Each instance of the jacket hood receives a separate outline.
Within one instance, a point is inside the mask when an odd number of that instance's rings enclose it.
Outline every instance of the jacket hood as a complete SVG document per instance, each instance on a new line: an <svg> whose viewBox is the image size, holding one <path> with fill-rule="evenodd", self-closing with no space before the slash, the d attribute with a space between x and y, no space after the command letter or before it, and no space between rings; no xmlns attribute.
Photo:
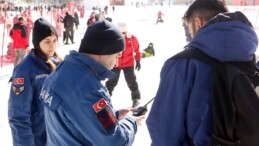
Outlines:
<svg viewBox="0 0 259 146"><path fill-rule="evenodd" d="M198 30L197 34L195 35L193 39L190 43L188 48L195 48L199 49L208 55L222 62L231 61L251 61L258 45L258 40L257 35L248 19L247 19L245 15L240 12L236 12L232 13L228 13L220 14L211 19L205 26Z"/></svg>

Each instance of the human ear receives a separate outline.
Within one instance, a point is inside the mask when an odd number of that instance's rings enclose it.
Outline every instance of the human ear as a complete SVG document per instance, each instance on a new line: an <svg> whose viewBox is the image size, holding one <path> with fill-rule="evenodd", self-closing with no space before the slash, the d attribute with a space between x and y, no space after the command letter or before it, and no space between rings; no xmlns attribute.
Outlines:
<svg viewBox="0 0 259 146"><path fill-rule="evenodd" d="M204 27L204 21L201 19L203 18L197 17L196 16L195 21L196 25L198 28L199 30L203 25Z"/></svg>

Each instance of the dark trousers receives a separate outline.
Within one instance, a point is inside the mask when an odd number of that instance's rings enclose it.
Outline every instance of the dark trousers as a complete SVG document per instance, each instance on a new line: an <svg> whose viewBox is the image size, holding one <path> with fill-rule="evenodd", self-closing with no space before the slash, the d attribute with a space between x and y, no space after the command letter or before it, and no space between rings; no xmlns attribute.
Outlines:
<svg viewBox="0 0 259 146"><path fill-rule="evenodd" d="M66 40L66 31L63 31L63 42L67 41ZM68 38L69 37L71 41L72 39L70 35L69 34Z"/></svg>
<svg viewBox="0 0 259 146"><path fill-rule="evenodd" d="M160 22L163 23L163 20L161 16L160 15L157 19L156 23Z"/></svg>
<svg viewBox="0 0 259 146"><path fill-rule="evenodd" d="M74 31L73 27L68 27L66 28L65 29L66 35L65 40L67 44L68 42L68 38L70 38L72 44L74 41L73 42L74 36Z"/></svg>
<svg viewBox="0 0 259 146"><path fill-rule="evenodd" d="M123 70L123 71L127 85L129 88L131 92L131 96L132 100L134 99L138 99L142 98L140 96L140 92L138 86L138 84L136 80L136 76L134 72L134 65L133 67L119 68L113 68L112 70L115 74L116 72L116 77L114 77L114 78L107 81L105 85L107 88L111 96L114 89L118 82L120 75L121 70Z"/></svg>

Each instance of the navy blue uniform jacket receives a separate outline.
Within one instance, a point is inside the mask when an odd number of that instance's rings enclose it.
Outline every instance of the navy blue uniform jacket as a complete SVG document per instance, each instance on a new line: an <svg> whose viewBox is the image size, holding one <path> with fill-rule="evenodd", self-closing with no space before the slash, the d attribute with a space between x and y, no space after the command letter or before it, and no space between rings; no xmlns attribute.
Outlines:
<svg viewBox="0 0 259 146"><path fill-rule="evenodd" d="M9 100L8 105L8 110L9 126L10 124L13 140L13 145L26 146L45 146L46 142L46 132L44 120L44 114L42 102L38 99L44 82L47 77L51 71L49 65L45 62L35 56L34 51L30 51L29 55L19 64L16 67L13 72L12 78L12 82Z"/></svg>
<svg viewBox="0 0 259 146"><path fill-rule="evenodd" d="M128 146L132 145L137 129L136 121L129 117L128 116L118 121L116 117L116 111L112 107L109 94L105 86L101 82L101 81L114 76L115 74L98 63L89 57L81 53L72 50L69 55L66 56L64 60L58 68L50 74L45 83L40 97L45 106L44 109L47 132L47 145L50 146Z"/></svg>

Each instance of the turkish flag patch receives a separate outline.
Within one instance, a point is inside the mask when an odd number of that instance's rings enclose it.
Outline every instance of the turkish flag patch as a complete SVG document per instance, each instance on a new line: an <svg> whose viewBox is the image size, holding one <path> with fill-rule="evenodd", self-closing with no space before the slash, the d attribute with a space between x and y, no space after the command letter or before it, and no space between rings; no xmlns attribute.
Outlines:
<svg viewBox="0 0 259 146"><path fill-rule="evenodd" d="M93 105L93 107L96 113L97 113L107 106L106 100L103 98L101 99Z"/></svg>
<svg viewBox="0 0 259 146"><path fill-rule="evenodd" d="M110 105L105 106L102 110L101 110L97 113L97 117L102 126L106 132L113 133L116 129L117 124L118 126L118 121L115 114L114 113Z"/></svg>
<svg viewBox="0 0 259 146"><path fill-rule="evenodd" d="M14 81L14 85L23 85L24 83L24 78L15 78Z"/></svg>

